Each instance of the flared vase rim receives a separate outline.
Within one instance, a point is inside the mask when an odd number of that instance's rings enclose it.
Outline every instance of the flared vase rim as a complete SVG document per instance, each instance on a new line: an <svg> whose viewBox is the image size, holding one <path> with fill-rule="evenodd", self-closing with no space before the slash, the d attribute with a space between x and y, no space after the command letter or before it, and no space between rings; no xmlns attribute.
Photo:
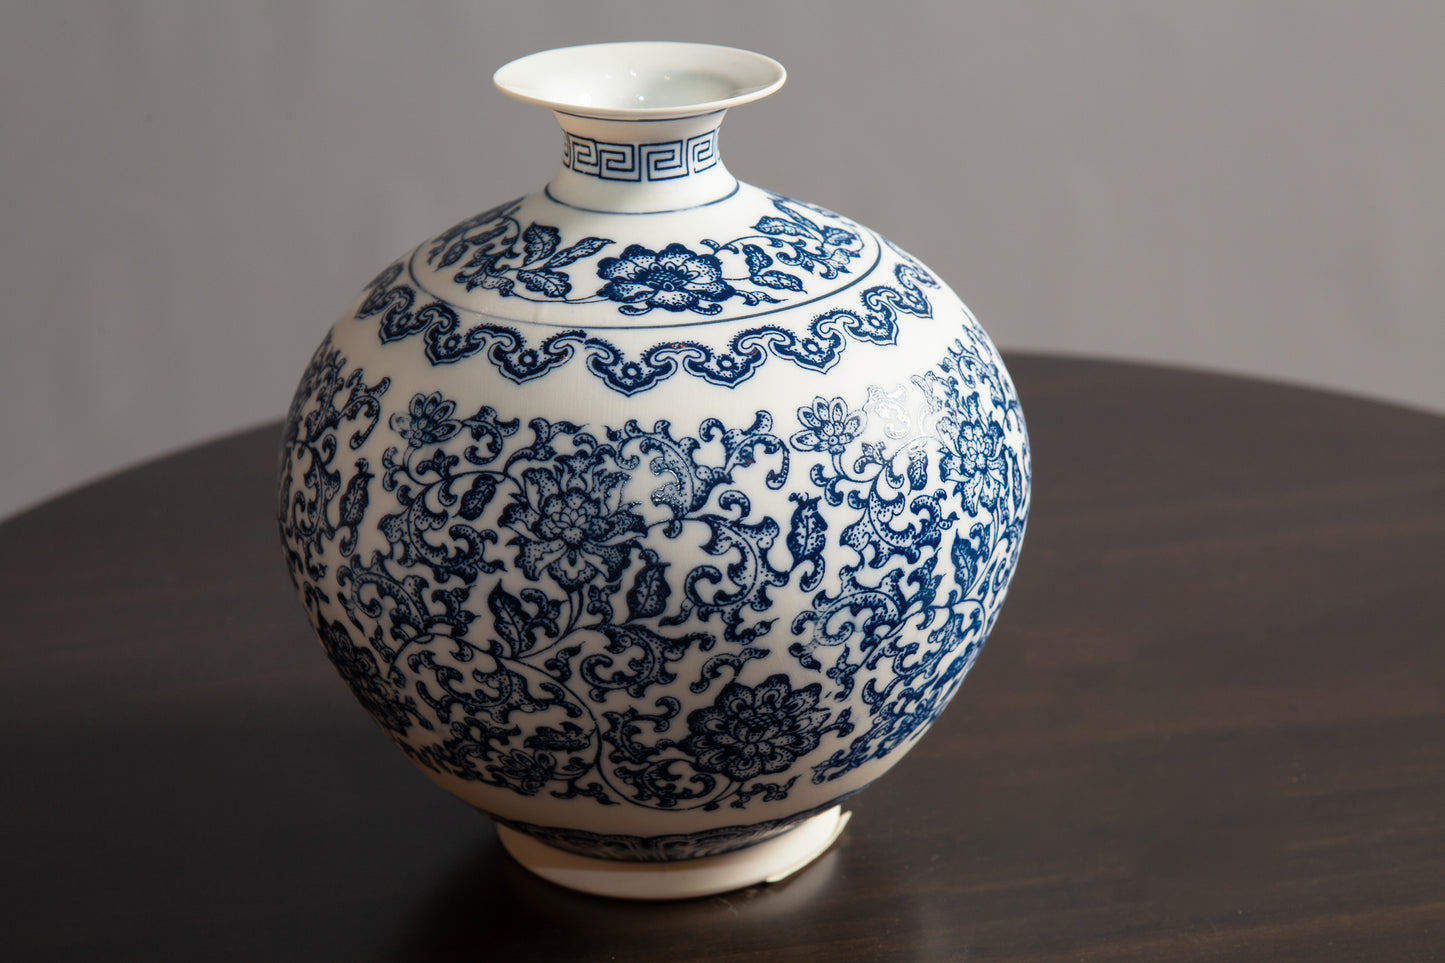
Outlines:
<svg viewBox="0 0 1445 963"><path fill-rule="evenodd" d="M511 61L496 72L492 79L500 91L519 101L545 107L561 114L600 119L648 121L708 115L763 98L779 89L786 80L786 71L778 61L750 50L711 44L668 41L637 41L591 44L545 50Z"/></svg>

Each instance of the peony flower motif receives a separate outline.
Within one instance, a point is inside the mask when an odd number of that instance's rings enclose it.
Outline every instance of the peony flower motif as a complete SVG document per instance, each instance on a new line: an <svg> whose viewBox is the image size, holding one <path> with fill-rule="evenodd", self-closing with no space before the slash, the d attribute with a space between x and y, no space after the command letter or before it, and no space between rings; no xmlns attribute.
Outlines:
<svg viewBox="0 0 1445 963"><path fill-rule="evenodd" d="M451 420L455 409L455 402L444 399L440 392L429 395L416 394L412 399L407 414L397 413L390 418L390 427L403 437L410 447L418 448L426 445L439 443L453 437L461 427L459 422Z"/></svg>
<svg viewBox="0 0 1445 963"><path fill-rule="evenodd" d="M796 448L839 455L862 433L866 418L863 411L850 411L843 398L835 398L830 401L816 396L811 406L798 409L798 419L805 429L794 434L789 442Z"/></svg>
<svg viewBox="0 0 1445 963"><path fill-rule="evenodd" d="M799 758L817 748L830 713L817 707L822 687L816 682L794 691L786 674L775 674L755 688L734 682L727 685L712 706L695 711L688 716L689 736L681 742L681 748L692 756L697 769L720 774L739 782L766 774L784 772Z"/></svg>
<svg viewBox="0 0 1445 963"><path fill-rule="evenodd" d="M522 488L503 513L500 523L517 533L509 544L519 546L516 561L530 579L539 580L544 571L566 589L574 589L601 577L608 583L620 577L637 542L632 536L647 532L642 517L632 510L635 504L621 502L621 491L626 474L607 471L586 454L559 457L553 465L524 470Z"/></svg>
<svg viewBox="0 0 1445 963"><path fill-rule="evenodd" d="M979 410L978 396L972 393L965 401L957 419L950 418L955 450L948 460L961 479L957 488L964 497L967 509L975 515L983 508L992 509L1001 493L1005 466L1002 428L995 422L985 422Z"/></svg>
<svg viewBox="0 0 1445 963"><path fill-rule="evenodd" d="M672 243L659 253L638 244L629 245L619 257L604 258L599 262L598 275L608 282L597 292L601 296L622 303L621 312L631 315L641 315L656 307L677 313L686 310L709 315L721 312L721 302L737 295L737 291L722 279L722 267L716 256L694 253L680 243Z"/></svg>

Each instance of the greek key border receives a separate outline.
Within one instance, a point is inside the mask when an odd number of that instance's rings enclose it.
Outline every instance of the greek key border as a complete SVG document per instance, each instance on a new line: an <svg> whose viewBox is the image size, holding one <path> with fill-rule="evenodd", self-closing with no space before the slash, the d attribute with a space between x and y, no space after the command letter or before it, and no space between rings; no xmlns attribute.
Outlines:
<svg viewBox="0 0 1445 963"><path fill-rule="evenodd" d="M566 134L563 164L568 169L604 180L635 182L679 179L708 170L718 163L718 129L677 141L641 144L613 143Z"/></svg>

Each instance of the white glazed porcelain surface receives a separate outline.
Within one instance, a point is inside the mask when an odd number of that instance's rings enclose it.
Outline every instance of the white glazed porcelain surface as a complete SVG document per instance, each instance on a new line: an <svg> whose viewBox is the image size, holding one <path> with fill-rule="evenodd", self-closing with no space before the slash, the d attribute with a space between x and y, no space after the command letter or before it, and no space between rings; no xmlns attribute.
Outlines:
<svg viewBox="0 0 1445 963"><path fill-rule="evenodd" d="M784 833L748 847L699 858L660 863L625 863L617 860L593 858L559 850L502 825L497 832L508 852L528 869L547 880L572 889L615 898L646 900L681 900L716 894L759 884L781 882L824 853L843 831L852 815L834 807L798 823Z"/></svg>
<svg viewBox="0 0 1445 963"><path fill-rule="evenodd" d="M637 42L587 45L540 52L514 61L496 72L493 79L500 90L519 100L560 111L596 118L643 119L697 116L760 99L780 88L787 74L778 62L754 52L707 44L660 42Z"/></svg>
<svg viewBox="0 0 1445 963"><path fill-rule="evenodd" d="M594 94L607 118L558 115L564 129L564 168L544 190L486 211L425 242L382 272L333 327L297 389L283 449L279 515L291 570L328 653L358 698L411 759L440 785L510 827L558 848L611 860L670 860L709 856L768 838L860 789L898 761L955 693L996 619L1020 550L1028 507L1029 453L1019 402L995 348L959 299L923 265L873 232L835 213L737 183L717 158L718 107L781 84L757 55L708 47L683 62L696 71L734 63L737 76L704 85L708 104L644 108L669 116L618 120L620 93ZM609 76L609 52L602 46L536 55L498 72L499 86L552 107L583 77ZM620 68L679 50L622 45ZM532 68L560 63L576 69L551 86Z"/></svg>

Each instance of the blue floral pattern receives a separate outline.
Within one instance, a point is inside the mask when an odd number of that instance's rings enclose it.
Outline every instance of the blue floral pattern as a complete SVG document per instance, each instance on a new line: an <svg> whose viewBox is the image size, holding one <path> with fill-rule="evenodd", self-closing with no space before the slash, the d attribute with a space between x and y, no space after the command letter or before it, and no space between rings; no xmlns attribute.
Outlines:
<svg viewBox="0 0 1445 963"><path fill-rule="evenodd" d="M812 404L799 409L798 417L805 429L791 436L790 443L795 447L802 450L825 452L840 456L862 432L866 416L862 410L850 410L843 398L824 399L816 398Z"/></svg>
<svg viewBox="0 0 1445 963"><path fill-rule="evenodd" d="M626 474L608 470L592 458L581 454L559 457L555 465L524 469L521 488L501 517L501 524L517 533L510 543L518 546L516 563L531 581L539 581L544 573L565 588L575 588L600 578L609 582L620 576L635 546L633 536L647 532L641 517L632 509L636 506L619 501Z"/></svg>
<svg viewBox="0 0 1445 963"><path fill-rule="evenodd" d="M865 398L817 397L785 414L759 411L741 424L706 418L691 435L664 421L593 427L535 417L526 426L485 405L470 413L440 392L414 395L385 414L389 383L350 366L328 339L314 357L291 408L283 452L280 521L291 570L329 654L365 708L418 763L442 773L519 793L670 810L733 808L789 798L800 778L828 784L917 737L945 704L982 647L1018 554L1027 510L1029 467L1018 404L980 333L969 329L936 366L897 386L874 386ZM778 518L754 508L748 490L786 492L792 514ZM773 596L807 592L805 607L779 626ZM668 542L698 545L702 563L677 570ZM683 691L712 701L684 712ZM389 428L385 448L375 455L373 436ZM752 666L761 659L774 669L761 678ZM776 652L795 668L779 673ZM343 445L372 457L341 456Z"/></svg>
<svg viewBox="0 0 1445 963"><path fill-rule="evenodd" d="M817 748L832 713L818 708L822 685L816 682L795 690L785 674L774 674L755 688L732 682L724 688L713 706L695 711L688 718L689 735L681 745L699 770L716 773L740 782L786 771L799 759Z"/></svg>
<svg viewBox="0 0 1445 963"><path fill-rule="evenodd" d="M418 448L446 441L455 435L461 426L451 418L455 410L455 404L442 398L438 392L427 396L417 395L412 399L407 413L394 414L390 421L391 428L412 446Z"/></svg>
<svg viewBox="0 0 1445 963"><path fill-rule="evenodd" d="M657 310L681 316L717 316L729 302L753 307L780 304L791 295L806 296L805 276L832 279L848 273L865 245L860 234L844 218L788 198L772 195L775 214L762 217L751 228L757 233L722 242L705 238L691 245L673 241L657 250L633 243L617 255L597 256L617 242L592 235L565 245L556 227L517 221L521 201L504 204L456 226L426 246L426 264L452 272L450 280L467 290L486 289L501 297L560 303L610 303L623 315L636 317ZM771 356L810 371L826 371L837 365L850 343L894 344L900 315L930 318L933 309L925 291L939 284L909 256L893 248L900 260L889 280L861 289L857 308L835 308L818 314L800 330L772 323L744 327L722 345L674 337L648 347L634 358L603 336L580 329L562 330L533 343L516 326L470 314L443 300L427 298L402 261L392 265L371 281L354 318L377 321L382 344L418 338L431 365L447 365L481 354L508 380L525 384L582 356L587 370L610 389L631 397L681 373L730 388L747 381ZM590 293L578 293L586 268L600 281Z"/></svg>
<svg viewBox="0 0 1445 963"><path fill-rule="evenodd" d="M532 345L516 327L484 321L464 330L462 316L450 306L435 300L417 309L417 290L402 278L403 265L394 264L373 281L355 316L359 320L381 315L380 340L385 344L420 335L428 361L435 365L453 364L481 353L505 379L521 384L541 378L583 354L587 371L612 390L627 397L641 393L681 373L730 389L748 380L772 356L808 371L826 372L836 366L851 343L896 344L900 314L929 319L933 309L925 289L938 287L938 282L910 261L896 266L892 283L873 284L860 292L861 310L837 308L818 314L799 331L770 323L743 328L721 346L685 338L656 343L632 359L605 337L578 329L560 331Z"/></svg>
<svg viewBox="0 0 1445 963"><path fill-rule="evenodd" d="M716 255L696 254L680 243L672 243L658 253L636 244L629 246L619 258L605 257L598 266L598 275L608 282L598 292L604 297L620 303L621 313L636 316L658 307L673 312L690 311L705 315L718 314L722 309L722 302L740 293L722 278L723 267Z"/></svg>
<svg viewBox="0 0 1445 963"><path fill-rule="evenodd" d="M657 252L633 243L621 255L592 260L615 240L590 235L564 246L561 232L554 226L533 222L524 227L518 219L523 199L502 204L461 223L434 239L426 250L426 263L439 270L454 270L450 280L468 291L484 289L504 298L567 303L618 302L620 312L634 317L656 308L713 315L721 310L720 302L736 296L748 305L780 302L774 292L805 293L804 281L796 274L775 267L777 263L828 279L844 274L863 248L860 236L837 215L779 195L771 195L774 208L783 216L765 215L752 227L756 233L721 243L707 238L698 243L712 253L696 252L675 241ZM575 294L574 266L593 268L596 277L607 282L589 294ZM736 273L726 277L723 255L736 265Z"/></svg>

